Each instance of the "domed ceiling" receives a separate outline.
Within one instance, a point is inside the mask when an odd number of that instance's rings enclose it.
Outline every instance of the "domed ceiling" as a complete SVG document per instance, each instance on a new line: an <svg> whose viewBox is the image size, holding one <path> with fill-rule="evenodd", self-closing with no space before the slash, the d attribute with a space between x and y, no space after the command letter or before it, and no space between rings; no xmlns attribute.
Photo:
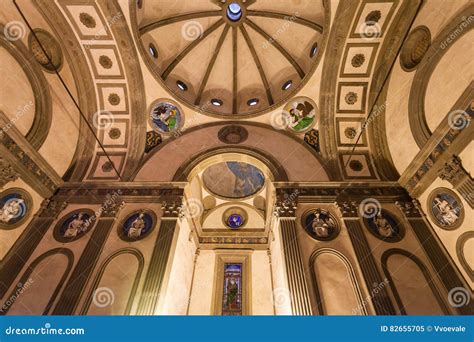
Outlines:
<svg viewBox="0 0 474 342"><path fill-rule="evenodd" d="M260 191L263 187L265 183L265 177L262 171L253 165L243 162L230 161L228 162L222 162L208 167L203 173L202 177L205 189L220 198L231 199L240 199L252 196Z"/></svg>
<svg viewBox="0 0 474 342"><path fill-rule="evenodd" d="M324 8L321 0L183 0L178 2L173 0L139 2L136 18L141 44L141 51L148 66L156 78L165 85L173 95L197 111L214 116L237 117L256 115L282 104L304 85L317 64L324 23Z"/></svg>

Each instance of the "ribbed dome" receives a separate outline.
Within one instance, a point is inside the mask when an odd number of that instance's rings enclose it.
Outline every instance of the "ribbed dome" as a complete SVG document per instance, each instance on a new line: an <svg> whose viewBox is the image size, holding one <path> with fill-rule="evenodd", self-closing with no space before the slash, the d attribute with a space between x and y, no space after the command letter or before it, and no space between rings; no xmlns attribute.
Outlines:
<svg viewBox="0 0 474 342"><path fill-rule="evenodd" d="M185 0L177 2L173 0L145 1L141 9L137 11L139 34L148 65L155 76L164 83L173 95L198 111L208 114L237 117L257 114L287 101L307 79L315 67L323 29L324 18L322 1L310 0L221 0Z"/></svg>

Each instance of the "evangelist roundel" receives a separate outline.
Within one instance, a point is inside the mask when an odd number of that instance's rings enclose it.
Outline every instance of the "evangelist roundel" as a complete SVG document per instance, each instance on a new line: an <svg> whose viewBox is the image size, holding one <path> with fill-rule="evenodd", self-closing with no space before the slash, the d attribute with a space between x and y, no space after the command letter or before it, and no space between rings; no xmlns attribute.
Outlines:
<svg viewBox="0 0 474 342"><path fill-rule="evenodd" d="M381 240L388 242L395 242L400 241L403 237L404 233L403 228L400 222L391 214L387 211L383 209L379 209L374 215L370 215L364 218L365 223L371 233L375 236Z"/></svg>
<svg viewBox="0 0 474 342"><path fill-rule="evenodd" d="M448 230L452 230L457 228L462 224L464 217L464 208L460 199L454 192L446 188L437 188L429 196L427 208L429 216L438 227Z"/></svg>
<svg viewBox="0 0 474 342"><path fill-rule="evenodd" d="M326 210L318 208L310 211L303 215L302 222L304 228L309 235L313 238L317 240L324 241L328 241L333 239L337 236L339 232L339 228L336 219Z"/></svg>
<svg viewBox="0 0 474 342"><path fill-rule="evenodd" d="M79 239L92 229L96 218L95 214L92 210L88 209L79 209L65 215L57 224L53 232L54 238L58 241L65 243L74 241Z"/></svg>
<svg viewBox="0 0 474 342"><path fill-rule="evenodd" d="M122 223L119 227L119 235L123 240L128 241L134 241L142 239L148 235L153 229L156 223L156 217L154 213L149 210L139 210L129 215Z"/></svg>
<svg viewBox="0 0 474 342"><path fill-rule="evenodd" d="M183 115L181 109L173 101L169 100L159 100L154 103L151 108L150 113L150 124L154 129L160 133L171 133L175 132L182 126L183 122Z"/></svg>

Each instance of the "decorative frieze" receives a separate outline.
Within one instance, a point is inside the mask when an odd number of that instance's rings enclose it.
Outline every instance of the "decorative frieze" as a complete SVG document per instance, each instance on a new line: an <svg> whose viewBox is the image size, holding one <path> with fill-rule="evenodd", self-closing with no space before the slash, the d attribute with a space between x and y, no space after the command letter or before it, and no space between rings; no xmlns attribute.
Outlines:
<svg viewBox="0 0 474 342"><path fill-rule="evenodd" d="M142 203L159 203L165 201L169 203L178 202L183 195L183 186L170 185L168 188L161 185L155 185L149 184L145 185L136 183L122 183L113 184L112 187L110 183L106 184L89 183L85 184L81 183L67 183L57 191L55 198L62 199L67 199L72 203L102 204L107 198L116 194L125 202Z"/></svg>
<svg viewBox="0 0 474 342"><path fill-rule="evenodd" d="M45 199L41 204L38 214L39 217L47 217L51 218L56 219L61 212L67 207L68 203L69 202L63 201L58 201L50 199Z"/></svg>
<svg viewBox="0 0 474 342"><path fill-rule="evenodd" d="M337 206L341 213L343 217L347 218L351 217L358 218L358 206L357 202L353 201L345 201L341 202L335 202L336 207Z"/></svg>
<svg viewBox="0 0 474 342"><path fill-rule="evenodd" d="M225 244L229 245L240 244L247 244L251 245L260 244L268 244L268 237L242 237L238 236L220 237L210 236L212 237L199 237L199 242L206 244Z"/></svg>

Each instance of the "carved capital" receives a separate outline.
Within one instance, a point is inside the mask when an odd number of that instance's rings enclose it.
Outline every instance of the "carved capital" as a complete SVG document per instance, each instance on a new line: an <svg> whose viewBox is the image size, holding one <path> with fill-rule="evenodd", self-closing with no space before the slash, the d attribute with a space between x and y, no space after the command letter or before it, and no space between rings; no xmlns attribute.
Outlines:
<svg viewBox="0 0 474 342"><path fill-rule="evenodd" d="M357 202L353 201L345 201L341 202L335 202L335 204L339 209L343 217L358 217L359 213L359 207Z"/></svg>
<svg viewBox="0 0 474 342"><path fill-rule="evenodd" d="M422 216L421 205L419 201L415 199L411 201L396 201L395 203L402 213L407 217L420 217Z"/></svg>
<svg viewBox="0 0 474 342"><path fill-rule="evenodd" d="M6 185L9 181L14 181L20 176L18 172L14 169L10 163L4 159L5 158L0 157L0 188Z"/></svg>
<svg viewBox="0 0 474 342"><path fill-rule="evenodd" d="M118 214L120 210L124 207L125 203L125 202L120 200L116 200L111 202L112 203L106 202L100 209L100 217L117 217Z"/></svg>
<svg viewBox="0 0 474 342"><path fill-rule="evenodd" d="M296 217L297 202L293 200L277 200L274 207L273 214L277 217Z"/></svg>
<svg viewBox="0 0 474 342"><path fill-rule="evenodd" d="M277 194L277 198L274 207L273 211L273 215L277 217L296 217L296 212L298 201L299 189L286 189L284 190L280 190Z"/></svg>
<svg viewBox="0 0 474 342"><path fill-rule="evenodd" d="M184 217L185 214L183 210L183 206L182 199L177 199L169 201L164 201L162 204L161 208L163 211L163 217Z"/></svg>
<svg viewBox="0 0 474 342"><path fill-rule="evenodd" d="M50 199L45 199L41 204L41 206L38 215L40 217L49 217L54 219L57 218L60 213L67 207L68 203L69 202L63 201L57 201Z"/></svg>
<svg viewBox="0 0 474 342"><path fill-rule="evenodd" d="M466 178L470 178L469 173L463 168L462 163L459 157L454 155L444 164L443 168L439 170L439 176L440 178L449 182L455 187L465 180Z"/></svg>

